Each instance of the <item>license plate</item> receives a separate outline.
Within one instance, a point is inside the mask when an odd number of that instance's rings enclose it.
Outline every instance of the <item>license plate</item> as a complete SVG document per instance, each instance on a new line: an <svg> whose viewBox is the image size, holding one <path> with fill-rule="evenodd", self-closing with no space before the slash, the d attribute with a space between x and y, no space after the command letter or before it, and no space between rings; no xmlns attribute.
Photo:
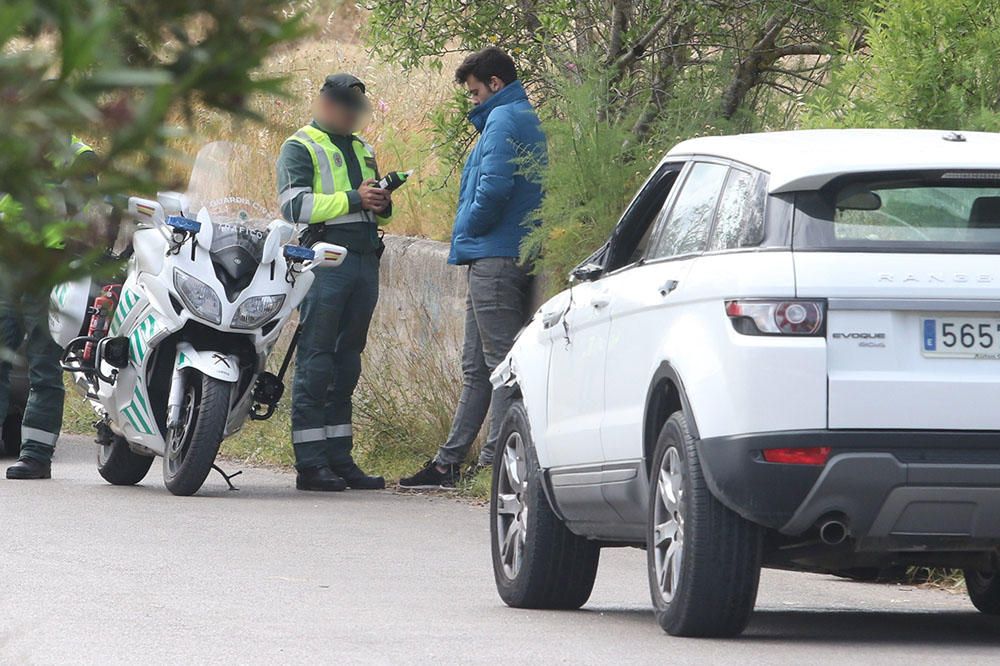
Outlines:
<svg viewBox="0 0 1000 666"><path fill-rule="evenodd" d="M1000 319L992 318L937 317L939 318L923 318L922 323L922 352L925 357L946 357L1000 360Z"/></svg>

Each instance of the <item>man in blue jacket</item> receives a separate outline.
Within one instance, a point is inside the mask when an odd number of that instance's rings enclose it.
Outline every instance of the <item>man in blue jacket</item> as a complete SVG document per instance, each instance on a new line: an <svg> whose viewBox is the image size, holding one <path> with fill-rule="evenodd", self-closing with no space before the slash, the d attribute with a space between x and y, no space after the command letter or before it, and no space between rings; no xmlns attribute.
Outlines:
<svg viewBox="0 0 1000 666"><path fill-rule="evenodd" d="M509 352L515 336L525 322L530 276L519 261L520 245L528 229L530 214L541 204L542 192L537 171L546 161L545 139L539 121L516 74L515 62L499 48L490 47L468 56L456 71L456 82L466 87L474 106L468 118L481 136L468 158L462 174L458 207L453 230L449 263L467 266L468 288L463 356L463 389L448 438L431 461L414 476L400 480L401 488L453 488L459 475L459 467L478 434L493 401L493 408L488 437L479 459L479 465L491 465L501 424L507 410L510 392L505 387L493 392L489 379L491 372Z"/></svg>

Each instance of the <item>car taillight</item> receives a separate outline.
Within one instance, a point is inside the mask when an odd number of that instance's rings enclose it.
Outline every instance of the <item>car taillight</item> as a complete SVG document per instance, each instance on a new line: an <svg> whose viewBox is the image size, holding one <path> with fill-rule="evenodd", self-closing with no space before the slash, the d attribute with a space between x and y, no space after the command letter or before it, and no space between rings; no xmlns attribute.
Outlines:
<svg viewBox="0 0 1000 666"><path fill-rule="evenodd" d="M745 335L781 335L814 336L823 334L825 316L825 302L806 300L734 300L725 302L726 311L736 331Z"/></svg>
<svg viewBox="0 0 1000 666"><path fill-rule="evenodd" d="M786 448L764 449L762 452L764 460L768 462L775 463L807 465L824 465L829 458L831 451L831 447L808 447L804 448Z"/></svg>

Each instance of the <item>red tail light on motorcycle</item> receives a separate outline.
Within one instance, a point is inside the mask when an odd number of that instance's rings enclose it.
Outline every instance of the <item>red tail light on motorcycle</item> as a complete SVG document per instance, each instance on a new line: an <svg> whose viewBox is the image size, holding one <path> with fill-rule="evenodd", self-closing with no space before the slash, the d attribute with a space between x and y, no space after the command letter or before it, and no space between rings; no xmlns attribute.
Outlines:
<svg viewBox="0 0 1000 666"><path fill-rule="evenodd" d="M728 300L725 305L726 313L737 332L746 335L771 335L820 336L824 335L825 314L826 305L824 301L804 300L758 300Z"/></svg>

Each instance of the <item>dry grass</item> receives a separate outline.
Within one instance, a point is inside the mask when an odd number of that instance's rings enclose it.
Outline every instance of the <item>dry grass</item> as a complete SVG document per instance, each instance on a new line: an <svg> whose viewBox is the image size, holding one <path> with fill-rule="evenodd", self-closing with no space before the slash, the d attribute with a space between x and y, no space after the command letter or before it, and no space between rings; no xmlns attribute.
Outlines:
<svg viewBox="0 0 1000 666"><path fill-rule="evenodd" d="M363 17L351 4L329 12L329 0L310 3L318 28L316 34L271 56L263 74L289 76L288 100L255 100L253 109L264 118L264 123L235 123L201 109L195 112L199 135L176 140L172 145L182 157L172 168L173 187L183 187L198 149L209 141L227 140L245 145L254 157L240 165L241 194L266 203L276 200L274 164L283 140L311 118L310 105L326 74L347 70L365 81L373 106L373 119L361 135L375 147L382 171L416 168L416 176L395 194L392 233L443 240L450 234L457 184L440 185L445 169L434 148L429 113L451 94L452 84L448 75L432 70L405 72L391 63L372 62L356 37ZM445 439L461 385L460 369L443 338L432 338L408 328L412 322L395 321L390 317L374 322L364 372L355 398L356 458L366 468L394 480L417 469ZM241 432L223 443L223 455L250 464L292 466L294 459L290 438L291 367L286 378L287 391L277 412L269 421L248 423ZM71 389L67 397L66 432L91 433L92 409ZM483 473L465 483L461 491L475 497L486 497L490 475ZM285 352L281 344L268 362L275 371Z"/></svg>
<svg viewBox="0 0 1000 666"><path fill-rule="evenodd" d="M357 37L363 17L351 4L327 15L320 7L313 10L318 32L272 55L261 74L287 77L288 99L255 99L251 108L263 118L265 123L234 122L205 110L196 110L195 124L200 134L175 141L173 147L189 158L196 154L200 146L210 141L227 140L245 144L256 157L246 165L247 191L256 200L271 202L276 199L274 164L283 141L311 118L311 105L326 75L344 70L364 80L373 109L371 120L360 134L375 147L381 171L416 169L415 177L395 194L392 233L443 240L449 236L456 197L456 183L441 184L446 173L435 146L428 117L431 111L450 96L453 87L448 75L429 69L406 72L394 64L375 61L366 52ZM191 163L179 162L171 172L178 182L185 182Z"/></svg>

